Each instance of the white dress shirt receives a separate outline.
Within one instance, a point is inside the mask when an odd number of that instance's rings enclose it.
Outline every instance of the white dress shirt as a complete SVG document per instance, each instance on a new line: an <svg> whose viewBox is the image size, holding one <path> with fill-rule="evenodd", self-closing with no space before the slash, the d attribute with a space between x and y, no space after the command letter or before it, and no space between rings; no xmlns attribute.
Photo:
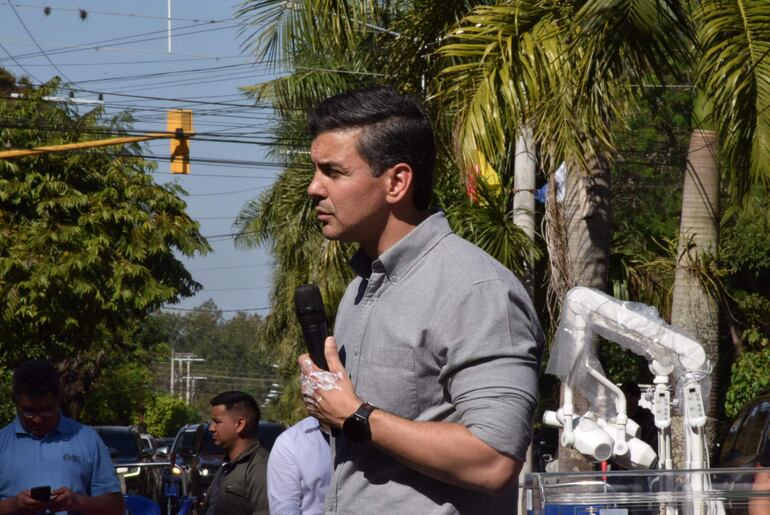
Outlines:
<svg viewBox="0 0 770 515"><path fill-rule="evenodd" d="M269 506L271 515L319 515L324 513L324 501L332 473L332 461L330 447L320 429L318 421L313 417L307 417L285 431L276 440L269 456L267 470Z"/></svg>

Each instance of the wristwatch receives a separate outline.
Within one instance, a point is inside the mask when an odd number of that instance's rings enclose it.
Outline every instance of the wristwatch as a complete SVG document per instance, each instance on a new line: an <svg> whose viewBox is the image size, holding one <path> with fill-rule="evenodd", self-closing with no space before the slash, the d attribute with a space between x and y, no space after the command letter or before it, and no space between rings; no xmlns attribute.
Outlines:
<svg viewBox="0 0 770 515"><path fill-rule="evenodd" d="M371 432L369 422L369 417L376 407L368 403L364 402L357 410L344 421L342 428L345 435L351 440L355 442L364 442L371 440Z"/></svg>

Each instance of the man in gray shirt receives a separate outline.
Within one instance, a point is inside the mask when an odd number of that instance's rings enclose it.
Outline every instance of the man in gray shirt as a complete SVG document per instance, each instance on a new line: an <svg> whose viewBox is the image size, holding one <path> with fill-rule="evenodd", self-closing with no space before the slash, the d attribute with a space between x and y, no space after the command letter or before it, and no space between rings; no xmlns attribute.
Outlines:
<svg viewBox="0 0 770 515"><path fill-rule="evenodd" d="M361 244L350 264L358 276L349 286L338 309L334 338L327 338L325 352L329 373L317 369L306 354L300 357L304 400L311 414L329 426L343 429L334 442L335 471L326 500L326 513L416 513L422 515L460 513L516 513L517 478L530 439L543 337L528 295L512 273L480 249L453 234L442 212L429 212L435 151L431 125L420 104L388 88L379 87L344 93L323 101L310 116L311 156L316 171L307 192L314 200L323 235L329 239Z"/></svg>

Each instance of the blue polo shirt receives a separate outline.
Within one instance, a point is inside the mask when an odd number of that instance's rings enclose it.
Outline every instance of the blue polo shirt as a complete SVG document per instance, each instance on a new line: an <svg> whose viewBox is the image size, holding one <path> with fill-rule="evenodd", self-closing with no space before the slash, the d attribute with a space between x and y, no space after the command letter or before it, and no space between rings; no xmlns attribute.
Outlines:
<svg viewBox="0 0 770 515"><path fill-rule="evenodd" d="M120 484L106 446L98 435L93 429L61 415L59 422L55 429L42 438L38 438L24 430L18 417L11 423L0 430L0 499L13 497L23 490L38 486L50 486L52 490L62 487L68 487L74 492L90 496L96 496L112 493L120 493Z"/></svg>

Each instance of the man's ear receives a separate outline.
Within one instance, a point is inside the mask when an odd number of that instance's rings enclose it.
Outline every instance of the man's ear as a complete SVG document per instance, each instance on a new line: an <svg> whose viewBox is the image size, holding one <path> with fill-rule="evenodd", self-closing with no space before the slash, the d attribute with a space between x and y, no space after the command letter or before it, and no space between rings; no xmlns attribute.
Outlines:
<svg viewBox="0 0 770 515"><path fill-rule="evenodd" d="M399 163L384 172L388 176L386 196L388 203L395 204L400 202L410 194L414 175L412 167L405 163Z"/></svg>
<svg viewBox="0 0 770 515"><path fill-rule="evenodd" d="M239 435L241 435L246 429L247 422L245 417L239 417L236 421L236 430Z"/></svg>

